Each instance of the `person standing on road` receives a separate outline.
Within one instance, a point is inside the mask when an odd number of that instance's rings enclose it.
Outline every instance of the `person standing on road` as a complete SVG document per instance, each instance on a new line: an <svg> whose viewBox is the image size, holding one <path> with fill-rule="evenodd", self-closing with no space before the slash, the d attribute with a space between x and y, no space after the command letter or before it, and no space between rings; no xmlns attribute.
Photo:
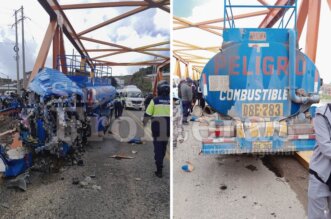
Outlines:
<svg viewBox="0 0 331 219"><path fill-rule="evenodd" d="M123 113L125 103L125 99L123 94L120 94L120 109L119 116L121 117Z"/></svg>
<svg viewBox="0 0 331 219"><path fill-rule="evenodd" d="M310 176L309 176L308 199L308 219L327 219L331 218L331 212L330 214L331 206L331 152L331 104L327 104L326 106L319 107L316 112L316 115L314 119L314 126L316 137L316 145L313 154L311 158L309 169Z"/></svg>
<svg viewBox="0 0 331 219"><path fill-rule="evenodd" d="M121 105L121 101L119 93L116 93L116 95L114 103L115 115L115 119L119 118L120 116Z"/></svg>
<svg viewBox="0 0 331 219"><path fill-rule="evenodd" d="M164 81L160 81L157 87L157 97L153 98L150 102L147 108L145 113L143 123L145 127L150 117L152 121L151 124L151 128L153 140L154 148L154 157L157 170L154 174L161 179L163 175L162 171L163 167L163 160L165 156L168 142L170 134L170 86L168 82Z"/></svg>
<svg viewBox="0 0 331 219"><path fill-rule="evenodd" d="M183 124L186 125L188 124L187 118L188 118L190 108L191 108L192 101L193 97L192 86L193 81L189 78L187 78L186 82L183 83L180 87L180 97L182 101L183 113Z"/></svg>

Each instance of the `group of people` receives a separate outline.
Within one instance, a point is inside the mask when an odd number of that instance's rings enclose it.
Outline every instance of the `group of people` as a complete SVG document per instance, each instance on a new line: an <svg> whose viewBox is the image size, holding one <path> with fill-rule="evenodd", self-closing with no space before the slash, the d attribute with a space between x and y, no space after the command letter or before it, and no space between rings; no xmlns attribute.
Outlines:
<svg viewBox="0 0 331 219"><path fill-rule="evenodd" d="M206 107L205 106L205 103L202 94L198 81L194 82L191 78L187 78L186 80L181 80L178 86L178 95L180 99L181 97L183 112L183 118L182 123L185 125L189 124L188 123L187 119L190 114L193 110L193 108L197 101L198 101L198 105L202 108Z"/></svg>
<svg viewBox="0 0 331 219"><path fill-rule="evenodd" d="M110 118L112 118L114 112L115 116L115 119L120 118L122 116L124 107L125 107L125 103L124 96L121 94L117 92L114 101L109 104L110 112Z"/></svg>

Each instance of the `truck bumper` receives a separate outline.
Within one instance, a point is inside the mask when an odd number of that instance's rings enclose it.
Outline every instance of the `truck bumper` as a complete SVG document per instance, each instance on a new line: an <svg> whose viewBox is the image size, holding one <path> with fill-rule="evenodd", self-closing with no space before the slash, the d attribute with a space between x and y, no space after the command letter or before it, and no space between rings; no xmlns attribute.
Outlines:
<svg viewBox="0 0 331 219"><path fill-rule="evenodd" d="M275 153L283 153L301 151L313 150L315 143L315 135L302 135L300 136L290 136L287 138L260 138L256 139L234 138L223 138L205 139L202 143L201 154L233 154L256 153L270 154Z"/></svg>

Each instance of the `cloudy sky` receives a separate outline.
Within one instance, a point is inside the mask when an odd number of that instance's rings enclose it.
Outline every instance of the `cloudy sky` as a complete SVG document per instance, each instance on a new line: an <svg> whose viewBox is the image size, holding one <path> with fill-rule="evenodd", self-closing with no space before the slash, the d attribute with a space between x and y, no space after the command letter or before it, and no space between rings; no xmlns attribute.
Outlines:
<svg viewBox="0 0 331 219"><path fill-rule="evenodd" d="M16 78L16 65L14 57L15 53L13 50L15 43L15 28L11 28L14 21L14 10L23 6L25 15L28 19L25 20L25 32L26 70L31 72L49 22L49 17L37 0L13 0L9 1L3 1L0 10L0 72L7 74L12 78ZM87 34L83 36L110 42L133 48L169 40L170 15L162 10L153 8L139 13L135 15L109 25ZM120 8L106 8L90 9L68 10L65 12L77 33L99 23L126 12L136 7L122 7ZM117 62L133 62L151 60L155 57L137 53L126 53L102 59ZM132 74L142 66L136 67L112 67L113 75L119 75ZM102 2L105 0L58 0L59 4L87 3L88 2ZM111 48L93 43L89 43L83 40L84 45L86 49L94 49L98 48L102 49ZM71 55L73 52L73 47L67 39L65 42L66 53ZM52 50L50 49L49 55L45 66L51 67L51 58ZM19 46L21 49L21 27L19 24ZM91 57L102 55L106 53L90 53ZM157 54L169 55L169 52L160 52ZM0 77L6 77L1 74ZM22 70L20 72L22 76Z"/></svg>
<svg viewBox="0 0 331 219"><path fill-rule="evenodd" d="M195 22L215 19L223 17L223 1L217 0L173 0L174 15ZM316 65L319 70L321 76L325 82L330 83L331 81L330 66L329 68L331 45L330 40L331 36L330 27L331 13L326 0L322 0L318 47L317 52ZM222 38L196 28L187 28L189 29L176 30L173 34L173 38L179 40L201 46L214 46L221 45L222 41ZM236 27L257 27L258 20L262 20L264 16L258 16L260 17L249 18L236 21ZM238 0L232 0L231 3L241 4L245 4L249 3L254 4L260 4L256 1ZM306 28L304 28L299 44L301 48L305 49L305 44ZM242 9L238 9L241 11L234 11L234 14L247 13ZM211 57L213 54L204 53L200 55ZM275 0L266 0L271 4L275 2ZM300 5L302 0L298 0L298 8ZM196 36L194 37L186 37L188 36ZM174 61L173 57L171 61ZM173 64L172 68L174 68Z"/></svg>

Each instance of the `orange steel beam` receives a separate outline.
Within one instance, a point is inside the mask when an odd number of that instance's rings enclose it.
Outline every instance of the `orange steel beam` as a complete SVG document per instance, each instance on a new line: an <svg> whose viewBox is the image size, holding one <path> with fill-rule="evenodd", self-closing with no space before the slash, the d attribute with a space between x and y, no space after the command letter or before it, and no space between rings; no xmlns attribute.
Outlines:
<svg viewBox="0 0 331 219"><path fill-rule="evenodd" d="M81 36L79 37L82 41L83 40L91 42L95 42L94 43L106 45L119 48L125 49L128 48L117 44L116 44L108 42L95 39Z"/></svg>
<svg viewBox="0 0 331 219"><path fill-rule="evenodd" d="M165 59L169 58L168 56L164 56L159 54L151 53L144 50L146 49L162 45L165 45L170 43L170 41L166 41L158 43L157 43L144 46L135 48L131 48L123 46L117 44L113 44L113 46L116 46L121 48L123 49L116 52L113 52L98 56L92 58L94 59L98 59L115 55L128 52L135 52L144 54L153 56L160 57Z"/></svg>
<svg viewBox="0 0 331 219"><path fill-rule="evenodd" d="M44 67L48 52L52 42L55 32L56 32L57 24L56 20L54 20L50 21L50 22L45 35L40 49L37 57L31 74L29 80L30 83L37 73L38 73L39 69Z"/></svg>
<svg viewBox="0 0 331 219"><path fill-rule="evenodd" d="M288 9L286 8L272 8L263 20L259 26L259 28L269 28L273 26L282 16ZM289 5L293 5L295 1L296 0L277 0L277 1L275 4L275 5L280 6Z"/></svg>
<svg viewBox="0 0 331 219"><path fill-rule="evenodd" d="M316 58L316 53L318 41L318 37L319 25L320 16L321 0L309 0L308 21L307 26L307 30L309 30L309 34L307 31L306 40L306 45L305 52L310 59L314 62L315 62Z"/></svg>
<svg viewBox="0 0 331 219"><path fill-rule="evenodd" d="M56 7L57 6L53 7L54 10L63 9L61 10L78 9L87 9L96 8L115 7L123 7L142 6L146 6L150 5L146 2L144 1L123 1L121 2L104 2L92 3L78 4L74 4L60 5L60 8Z"/></svg>
<svg viewBox="0 0 331 219"><path fill-rule="evenodd" d="M170 44L170 41L163 41L165 42L161 42L157 43L144 46L135 48L135 50L144 50L148 48L155 47L159 46L164 45Z"/></svg>
<svg viewBox="0 0 331 219"><path fill-rule="evenodd" d="M305 24L308 13L309 4L309 0L302 0L298 14L297 23L297 31L298 35L297 38L298 42L301 36L302 32L302 31Z"/></svg>
<svg viewBox="0 0 331 219"><path fill-rule="evenodd" d="M59 70L59 68L57 68L57 59L60 53L60 30L58 26L56 26L56 28L53 39L53 58L52 56L53 60L53 69L55 69Z"/></svg>
<svg viewBox="0 0 331 219"><path fill-rule="evenodd" d="M38 0L38 1L42 7L46 10L52 20L56 19L61 21L60 27L61 25L63 32L67 37L68 39L80 54L82 56L87 57L87 62L91 68L92 66L93 68L93 63L90 61L89 56L84 47L84 46L77 35L75 31L64 12L60 9L55 11L51 8L55 7L60 8L60 6L57 1L58 0Z"/></svg>
<svg viewBox="0 0 331 219"><path fill-rule="evenodd" d="M142 6L132 10L131 10L125 13L110 19L101 23L91 27L77 34L80 36L93 31L100 28L115 22L119 20L123 19L127 17L143 11L149 8L148 6Z"/></svg>
<svg viewBox="0 0 331 219"><path fill-rule="evenodd" d="M155 62L155 60L151 61L141 62L124 62L126 63L122 62L123 63L117 62L112 62L100 60L95 60L97 61L101 63L102 63L103 66L143 66L154 65L158 65L161 63L159 62Z"/></svg>
<svg viewBox="0 0 331 219"><path fill-rule="evenodd" d="M259 11L253 12L241 14L233 16L233 20L234 19L236 20L245 18L258 16L267 14L268 12L269 14L269 10L263 10ZM225 21L224 20L224 18L219 18L221 19L216 19L212 20L204 21L196 23L198 25L202 25L214 23L221 22ZM226 17L226 21L228 20Z"/></svg>
<svg viewBox="0 0 331 219"><path fill-rule="evenodd" d="M170 13L170 8L164 5L165 4L170 4L170 1L157 1L149 0L145 0L145 2L148 2L151 8L152 7L157 7L161 9L162 10L166 11L166 12Z"/></svg>
<svg viewBox="0 0 331 219"><path fill-rule="evenodd" d="M177 40L173 40L173 42L180 44L182 44L179 46L184 47L188 48L187 47L191 50L205 50L213 52L217 52L220 50L218 49L222 47L221 46L217 48L218 47L201 47L191 44L184 42L179 41ZM176 49L173 51L177 51Z"/></svg>
<svg viewBox="0 0 331 219"><path fill-rule="evenodd" d="M170 59L165 60L163 63L162 63L157 66L157 73L154 81L153 94L156 95L157 91L156 93L157 89L157 85L160 80L163 80L163 75L161 69L163 67L169 64L170 64Z"/></svg>
<svg viewBox="0 0 331 219"><path fill-rule="evenodd" d="M117 51L121 51L124 49L86 49L87 52L106 52ZM142 51L168 51L171 49L167 48L149 48L141 50Z"/></svg>
<svg viewBox="0 0 331 219"><path fill-rule="evenodd" d="M259 2L263 5L265 5L265 6L269 5L266 1L262 0L256 0Z"/></svg>

